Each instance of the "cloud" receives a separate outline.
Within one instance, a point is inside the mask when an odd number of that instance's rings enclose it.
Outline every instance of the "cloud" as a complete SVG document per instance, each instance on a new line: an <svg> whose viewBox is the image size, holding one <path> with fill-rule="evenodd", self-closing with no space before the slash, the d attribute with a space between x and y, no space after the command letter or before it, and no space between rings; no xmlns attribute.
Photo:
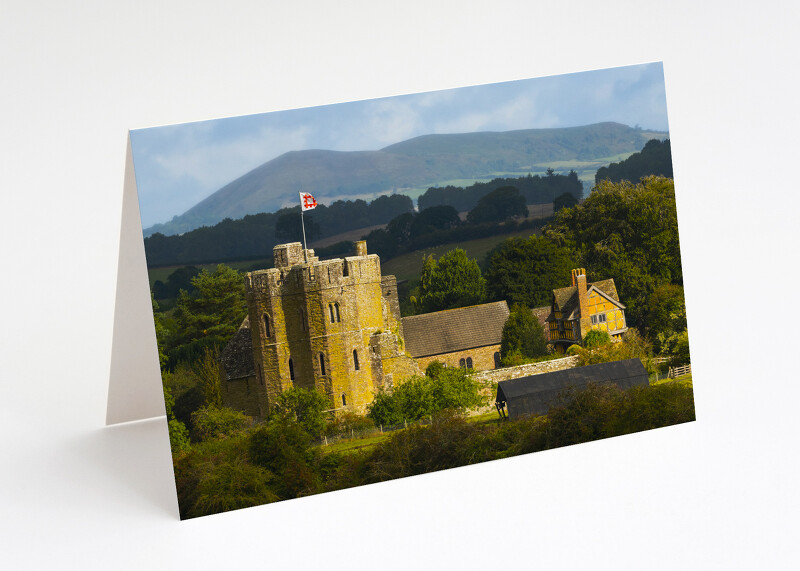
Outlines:
<svg viewBox="0 0 800 571"><path fill-rule="evenodd" d="M132 132L132 138L143 223L147 226L181 213L221 187L259 165L288 151L314 148L344 151L375 150L416 136L433 133L457 133L574 126L604 121L613 121L655 129L667 129L666 106L662 65L652 64L452 89L386 98L149 129Z"/></svg>

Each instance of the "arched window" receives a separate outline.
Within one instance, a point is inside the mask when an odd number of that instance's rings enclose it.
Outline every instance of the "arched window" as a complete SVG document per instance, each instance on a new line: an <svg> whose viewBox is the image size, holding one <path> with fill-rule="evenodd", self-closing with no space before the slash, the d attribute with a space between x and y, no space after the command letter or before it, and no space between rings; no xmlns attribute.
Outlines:
<svg viewBox="0 0 800 571"><path fill-rule="evenodd" d="M466 367L466 362L464 358L461 358L459 361L459 366L463 369L467 368Z"/></svg>
<svg viewBox="0 0 800 571"><path fill-rule="evenodd" d="M305 331L306 329L306 319L305 312L302 308L298 310L300 318L302 330Z"/></svg>
<svg viewBox="0 0 800 571"><path fill-rule="evenodd" d="M265 326L265 333L268 338L271 334L270 320L269 316L265 313L263 316L263 318Z"/></svg>
<svg viewBox="0 0 800 571"><path fill-rule="evenodd" d="M342 406L347 406L346 397L345 393L342 393L341 397L342 399Z"/></svg>
<svg viewBox="0 0 800 571"><path fill-rule="evenodd" d="M467 357L466 361L466 365L467 369L473 369L473 361L471 357Z"/></svg>
<svg viewBox="0 0 800 571"><path fill-rule="evenodd" d="M495 352L494 355L494 360L495 368L501 368L501 357L499 352Z"/></svg>
<svg viewBox="0 0 800 571"><path fill-rule="evenodd" d="M328 305L330 316L330 322L333 323L335 322L334 308L332 303Z"/></svg>
<svg viewBox="0 0 800 571"><path fill-rule="evenodd" d="M339 305L340 304L336 303L334 305L335 310L336 322L340 322L340 312Z"/></svg>
<svg viewBox="0 0 800 571"><path fill-rule="evenodd" d="M290 380L294 380L295 379L295 375L293 366L293 362L291 358L289 358L288 362L288 366L289 370Z"/></svg>
<svg viewBox="0 0 800 571"><path fill-rule="evenodd" d="M326 375L324 353L320 353L319 356L320 369L321 373L322 376Z"/></svg>
<svg viewBox="0 0 800 571"><path fill-rule="evenodd" d="M357 350L353 349L353 356L354 368L357 372L359 369L359 362L358 357Z"/></svg>

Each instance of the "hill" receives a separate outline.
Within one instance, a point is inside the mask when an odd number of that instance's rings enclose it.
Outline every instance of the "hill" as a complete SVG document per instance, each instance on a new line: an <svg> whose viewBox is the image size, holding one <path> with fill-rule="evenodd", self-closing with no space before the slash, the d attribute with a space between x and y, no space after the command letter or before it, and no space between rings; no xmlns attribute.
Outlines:
<svg viewBox="0 0 800 571"><path fill-rule="evenodd" d="M456 134L425 135L394 144L379 150L346 152L323 150L291 151L263 164L228 184L181 215L164 224L157 224L145 230L145 237L157 232L167 235L182 233L201 226L214 224L226 218L240 218L248 214L273 211L293 204L299 190L311 190L321 202L358 198L370 199L380 194L399 192L415 197L429 187L460 181L486 180L499 176L544 172L548 167L576 170L582 180L586 169L592 170L587 181L592 181L597 168L614 160L619 160L642 148L648 139L665 137L667 133L647 132L616 123L609 122L579 127Z"/></svg>

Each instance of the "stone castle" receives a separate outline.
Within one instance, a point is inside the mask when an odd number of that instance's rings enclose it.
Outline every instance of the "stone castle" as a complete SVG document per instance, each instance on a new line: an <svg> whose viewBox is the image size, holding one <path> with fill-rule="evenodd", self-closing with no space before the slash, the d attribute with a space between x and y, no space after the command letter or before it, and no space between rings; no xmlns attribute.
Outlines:
<svg viewBox="0 0 800 571"><path fill-rule="evenodd" d="M500 369L500 346L503 327L510 313L506 301L501 301L401 318L396 277L382 275L379 256L367 253L366 241L358 241L354 255L343 259L319 260L312 250L295 243L274 246L274 268L247 273L245 287L248 316L219 357L225 373L223 404L262 420L281 393L291 387L316 388L328 396L334 412L363 412L380 389L388 390L414 375L419 375L433 361L477 371ZM552 305L531 310L547 331L550 342L562 353L570 344L579 343L590 329L603 329L616 337L625 331L624 307L619 301L613 279L587 284L584 269L573 270L572 286L554 290ZM510 372L514 376L525 374L522 369Z"/></svg>
<svg viewBox="0 0 800 571"><path fill-rule="evenodd" d="M247 339L234 339L221 355L228 379L223 392L225 404L262 419L280 393L292 387L315 388L328 395L336 411L364 411L380 388L392 389L393 383L421 373L416 361L406 353L395 276L382 276L379 256L367 254L365 241L356 242L356 256L320 261L311 250L304 250L299 242L274 247L274 268L247 273L245 287L248 318L240 330L249 329L253 369L244 354L244 377L232 378L231 371L241 367L241 351L247 351ZM243 379L245 384L230 382Z"/></svg>

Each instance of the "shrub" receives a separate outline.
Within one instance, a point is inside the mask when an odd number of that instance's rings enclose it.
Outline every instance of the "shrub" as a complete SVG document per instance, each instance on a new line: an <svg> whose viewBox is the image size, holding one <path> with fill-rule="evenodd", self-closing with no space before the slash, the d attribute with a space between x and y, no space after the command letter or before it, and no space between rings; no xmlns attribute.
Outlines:
<svg viewBox="0 0 800 571"><path fill-rule="evenodd" d="M328 396L316 389L304 389L295 387L281 393L276 401L274 413L284 418L296 420L304 430L314 438L320 437L325 429L327 421L327 414L323 412L331 408L331 403Z"/></svg>
<svg viewBox="0 0 800 571"><path fill-rule="evenodd" d="M590 330L583 339L584 348L591 349L612 343L610 335L606 331L594 330Z"/></svg>
<svg viewBox="0 0 800 571"><path fill-rule="evenodd" d="M319 461L319 453L311 448L311 437L299 423L282 417L276 417L253 431L249 436L248 457L253 464L268 469L276 475L276 480L273 486L274 491L283 499L301 496L321 491L321 479L315 468Z"/></svg>
<svg viewBox="0 0 800 571"><path fill-rule="evenodd" d="M189 450L190 444L189 431L183 423L175 419L168 420L169 437L171 446L171 450L173 454Z"/></svg>
<svg viewBox="0 0 800 571"><path fill-rule="evenodd" d="M189 517L194 517L249 507L274 502L282 499L270 488L273 484L274 477L268 470L252 465L241 460L237 460L232 463L226 463L214 466L200 477L197 486L195 503L188 512Z"/></svg>
<svg viewBox="0 0 800 571"><path fill-rule="evenodd" d="M392 425L406 421L415 421L429 416L441 411L450 409L461 412L465 410L480 407L486 399L479 394L480 384L466 371L460 368L446 367L433 363L425 370L432 375L414 376L395 388L391 394L379 389L373 401L368 407L368 416L377 424Z"/></svg>
<svg viewBox="0 0 800 571"><path fill-rule="evenodd" d="M238 411L225 407L208 406L200 408L191 415L192 434L195 440L201 441L218 438L226 438L241 433L253 424L252 418Z"/></svg>

